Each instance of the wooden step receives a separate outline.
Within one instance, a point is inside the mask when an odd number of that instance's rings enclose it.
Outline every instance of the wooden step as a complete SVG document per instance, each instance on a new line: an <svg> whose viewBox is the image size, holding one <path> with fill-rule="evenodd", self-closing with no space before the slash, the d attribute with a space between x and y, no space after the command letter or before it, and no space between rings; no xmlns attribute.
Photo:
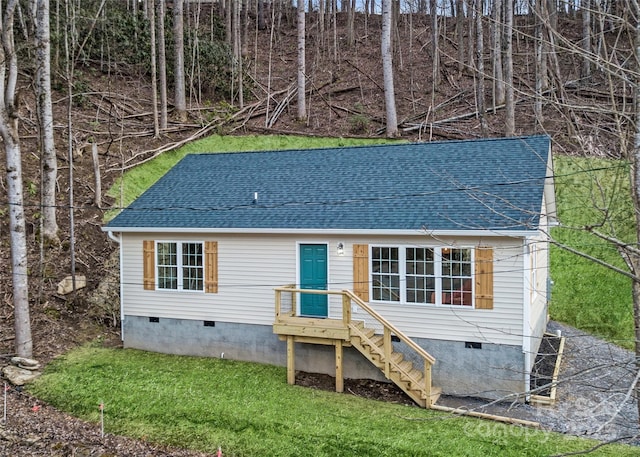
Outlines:
<svg viewBox="0 0 640 457"><path fill-rule="evenodd" d="M383 339L384 339L382 335L373 335L373 336L369 338L369 339L374 346L379 348L380 347L382 346ZM368 346L368 342L365 341L365 345L366 343Z"/></svg>
<svg viewBox="0 0 640 457"><path fill-rule="evenodd" d="M418 383L422 380L423 376L422 372L414 368L408 373L408 374L410 378L414 381Z"/></svg>
<svg viewBox="0 0 640 457"><path fill-rule="evenodd" d="M374 334L375 336L375 330L370 328L363 328L362 331L366 337L370 339Z"/></svg>
<svg viewBox="0 0 640 457"><path fill-rule="evenodd" d="M403 360L398 364L398 368L402 376L403 376L407 373L409 373L413 368L413 363L407 360Z"/></svg>
<svg viewBox="0 0 640 457"><path fill-rule="evenodd" d="M401 353L397 352L393 352L391 355L391 359L392 363L399 364L403 361L404 357L405 356Z"/></svg>

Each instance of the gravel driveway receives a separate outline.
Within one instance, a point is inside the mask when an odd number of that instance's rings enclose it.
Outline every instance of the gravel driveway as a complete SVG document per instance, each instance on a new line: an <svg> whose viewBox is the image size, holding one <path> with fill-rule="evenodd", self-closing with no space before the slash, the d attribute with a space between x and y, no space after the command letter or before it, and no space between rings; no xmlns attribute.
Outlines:
<svg viewBox="0 0 640 457"><path fill-rule="evenodd" d="M503 403L486 406L481 400L443 397L437 403L449 406L460 406L484 412L540 422L543 429L606 441L619 441L640 445L640 431L638 427L638 415L635 398L630 389L635 379L634 354L629 351L573 328L553 321L548 324L548 332L555 333L559 329L566 338L565 347L559 375L555 406L533 406L520 403Z"/></svg>

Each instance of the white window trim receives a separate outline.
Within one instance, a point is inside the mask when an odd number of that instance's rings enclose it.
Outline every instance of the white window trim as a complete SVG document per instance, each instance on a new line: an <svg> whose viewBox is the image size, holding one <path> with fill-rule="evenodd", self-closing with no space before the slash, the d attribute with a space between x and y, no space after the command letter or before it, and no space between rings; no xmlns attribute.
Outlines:
<svg viewBox="0 0 640 457"><path fill-rule="evenodd" d="M198 240L155 240L154 253L155 285L155 290L161 292L176 293L174 292L186 293L205 294L205 287L204 282L206 277L205 262L204 241ZM201 244L202 260L202 270L203 274L202 285L203 285L202 290L190 289L183 289L183 269L184 267L182 263L182 244ZM159 287L158 249L158 244L162 244L165 243L176 243L177 269L177 289L163 288Z"/></svg>
<svg viewBox="0 0 640 457"><path fill-rule="evenodd" d="M539 293L539 287L538 264L539 246L537 242L533 241L527 246L529 247L530 267L530 275L529 280L531 284L531 300L532 304L538 297Z"/></svg>
<svg viewBox="0 0 640 457"><path fill-rule="evenodd" d="M428 246L404 245L378 244L369 244L369 295L372 303L426 307L437 307L459 309L475 309L475 250L473 246ZM442 248L457 249L469 249L470 253L472 292L471 305L445 304L442 303ZM407 281L406 264L406 248L434 249L434 255L435 289L436 303L428 303L408 302L406 298L406 285ZM398 248L399 258L398 257L399 267L400 301L374 300L373 287L373 277L374 273L372 268L373 254L373 248Z"/></svg>

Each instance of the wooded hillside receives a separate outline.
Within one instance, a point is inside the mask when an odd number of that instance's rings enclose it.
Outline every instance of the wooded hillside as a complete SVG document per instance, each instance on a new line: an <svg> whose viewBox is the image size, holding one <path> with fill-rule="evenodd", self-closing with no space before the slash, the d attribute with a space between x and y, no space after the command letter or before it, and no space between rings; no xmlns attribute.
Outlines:
<svg viewBox="0 0 640 457"><path fill-rule="evenodd" d="M300 10L284 2L126 1L55 1L45 16L35 14L46 0L38 0L26 5L10 1L3 12L15 42L18 84L14 103L6 108L8 125L17 125L22 147L24 206L8 200L9 208L24 207L28 258L29 298L35 355L46 360L70 345L117 326L118 313L112 304L90 304L90 294L96 289L115 246L100 230L104 210L117 203L101 194L124 171L190 139L213 133L292 133L335 136L389 136L424 141L540 133L552 135L556 153L624 158L632 151L635 113L633 91L638 75L633 43L637 8L626 2L491 2L394 2L390 7L390 66L383 72L381 4L377 3L299 3ZM53 121L57 168L54 205L44 203L42 190L50 167L44 165L43 121L40 116L38 84L37 37L44 17L50 17ZM14 295L9 268L4 269L1 282L2 354L14 353ZM57 296L56 283L73 270L88 277L88 286L76 295ZM2 262L11 265L8 220L2 217ZM56 217L58 240L45 235L46 218ZM389 125L391 103L398 122Z"/></svg>

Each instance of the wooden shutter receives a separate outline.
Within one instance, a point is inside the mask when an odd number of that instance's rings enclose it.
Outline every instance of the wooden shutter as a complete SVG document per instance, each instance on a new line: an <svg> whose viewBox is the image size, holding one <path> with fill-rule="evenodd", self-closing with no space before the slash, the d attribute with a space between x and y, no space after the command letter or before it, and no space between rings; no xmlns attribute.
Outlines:
<svg viewBox="0 0 640 457"><path fill-rule="evenodd" d="M218 243L215 241L207 241L205 244L205 264L204 262L205 270L205 279L204 283L205 287L205 293L218 293Z"/></svg>
<svg viewBox="0 0 640 457"><path fill-rule="evenodd" d="M479 247L475 249L475 305L476 309L493 309L493 249L490 247Z"/></svg>
<svg viewBox="0 0 640 457"><path fill-rule="evenodd" d="M143 240L143 286L145 290L155 290L155 242L152 240Z"/></svg>
<svg viewBox="0 0 640 457"><path fill-rule="evenodd" d="M369 271L368 244L353 244L353 273L354 293L361 299L367 303L369 300Z"/></svg>

